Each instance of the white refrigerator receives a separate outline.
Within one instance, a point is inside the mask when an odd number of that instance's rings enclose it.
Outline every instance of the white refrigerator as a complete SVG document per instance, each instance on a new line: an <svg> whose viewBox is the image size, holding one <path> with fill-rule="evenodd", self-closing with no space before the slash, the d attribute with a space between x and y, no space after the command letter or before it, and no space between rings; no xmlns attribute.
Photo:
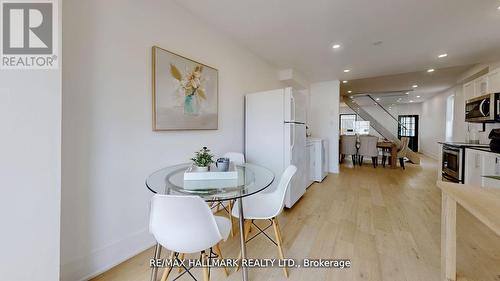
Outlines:
<svg viewBox="0 0 500 281"><path fill-rule="evenodd" d="M291 183L285 199L285 207L290 208L302 197L306 190L308 173L307 169L306 146L306 114L307 98L305 92L295 91L291 88L287 88L255 93L247 94L245 98L245 154L247 162L257 164L271 169L275 175L275 180L270 188L275 189L285 168L292 164L297 167L297 171Z"/></svg>

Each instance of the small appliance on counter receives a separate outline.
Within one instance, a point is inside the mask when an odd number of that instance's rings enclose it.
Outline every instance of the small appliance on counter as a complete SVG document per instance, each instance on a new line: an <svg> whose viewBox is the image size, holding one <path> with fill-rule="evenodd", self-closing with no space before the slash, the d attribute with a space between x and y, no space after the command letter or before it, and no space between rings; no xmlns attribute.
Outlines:
<svg viewBox="0 0 500 281"><path fill-rule="evenodd" d="M492 152L500 153L500 129L492 129L489 135L490 143L490 148Z"/></svg>

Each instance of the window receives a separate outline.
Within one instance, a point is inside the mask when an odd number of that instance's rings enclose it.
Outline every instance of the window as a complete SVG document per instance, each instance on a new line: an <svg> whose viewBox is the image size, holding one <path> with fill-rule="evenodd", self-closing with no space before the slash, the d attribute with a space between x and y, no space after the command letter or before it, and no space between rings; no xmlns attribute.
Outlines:
<svg viewBox="0 0 500 281"><path fill-rule="evenodd" d="M355 132L360 135L368 135L370 132L370 121L356 121L355 124Z"/></svg>
<svg viewBox="0 0 500 281"><path fill-rule="evenodd" d="M450 95L447 99L446 110L446 140L450 142L453 136L453 131L454 111L454 95Z"/></svg>
<svg viewBox="0 0 500 281"><path fill-rule="evenodd" d="M416 117L414 116L399 116L399 126L398 124L399 130L399 136L404 137L414 137L415 135L416 129L415 131L416 123Z"/></svg>
<svg viewBox="0 0 500 281"><path fill-rule="evenodd" d="M355 134L355 123L357 118L357 114L341 114L340 117L340 134L343 135Z"/></svg>

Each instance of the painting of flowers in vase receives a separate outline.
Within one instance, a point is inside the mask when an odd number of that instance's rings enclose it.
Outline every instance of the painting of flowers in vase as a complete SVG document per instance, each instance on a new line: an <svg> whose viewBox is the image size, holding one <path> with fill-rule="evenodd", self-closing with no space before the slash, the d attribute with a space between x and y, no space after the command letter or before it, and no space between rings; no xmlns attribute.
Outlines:
<svg viewBox="0 0 500 281"><path fill-rule="evenodd" d="M206 65L176 54L156 46L152 48L153 60L153 130L157 131L168 130L213 130L218 128L218 70Z"/></svg>

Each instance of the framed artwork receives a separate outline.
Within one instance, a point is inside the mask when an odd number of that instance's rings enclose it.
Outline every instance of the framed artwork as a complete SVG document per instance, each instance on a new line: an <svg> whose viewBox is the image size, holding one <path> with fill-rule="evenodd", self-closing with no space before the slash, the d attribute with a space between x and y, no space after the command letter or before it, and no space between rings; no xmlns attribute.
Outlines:
<svg viewBox="0 0 500 281"><path fill-rule="evenodd" d="M152 52L152 75L153 107L153 131L180 130L214 130L218 129L218 70L211 67L187 58L153 45Z"/></svg>

